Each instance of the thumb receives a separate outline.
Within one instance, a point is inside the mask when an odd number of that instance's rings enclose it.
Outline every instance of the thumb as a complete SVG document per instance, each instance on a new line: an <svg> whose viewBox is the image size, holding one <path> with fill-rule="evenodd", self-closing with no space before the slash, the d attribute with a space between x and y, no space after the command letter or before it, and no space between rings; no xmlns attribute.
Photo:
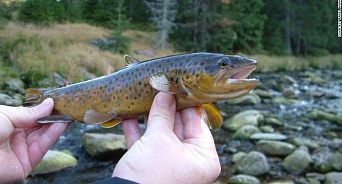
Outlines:
<svg viewBox="0 0 342 184"><path fill-rule="evenodd" d="M10 121L15 128L25 128L32 127L37 125L36 121L38 118L50 115L54 105L53 99L49 98L45 100L40 104L34 107L9 107L1 112L10 120Z"/></svg>
<svg viewBox="0 0 342 184"><path fill-rule="evenodd" d="M148 119L147 125L146 134L158 132L173 132L175 114L176 112L176 106L175 99L173 95L161 92L156 95L152 104Z"/></svg>

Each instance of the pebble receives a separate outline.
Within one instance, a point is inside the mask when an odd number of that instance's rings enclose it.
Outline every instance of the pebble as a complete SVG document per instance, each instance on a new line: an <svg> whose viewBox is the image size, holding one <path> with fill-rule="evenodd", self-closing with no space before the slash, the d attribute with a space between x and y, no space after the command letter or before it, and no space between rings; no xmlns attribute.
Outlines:
<svg viewBox="0 0 342 184"><path fill-rule="evenodd" d="M298 174L302 173L309 165L312 160L308 151L308 148L304 146L301 146L298 148L292 153L286 157L285 158L282 163L282 165L285 169L291 173Z"/></svg>
<svg viewBox="0 0 342 184"><path fill-rule="evenodd" d="M238 174L240 175L233 176L229 179L228 184L260 184L260 180L257 178L256 177L242 174Z"/></svg>
<svg viewBox="0 0 342 184"><path fill-rule="evenodd" d="M289 143L278 141L271 141L265 140L261 140L257 142L256 146L256 150L262 152L267 155L276 156L285 156L291 153L292 153L295 148L295 146Z"/></svg>
<svg viewBox="0 0 342 184"><path fill-rule="evenodd" d="M251 125L258 126L258 124L262 119L263 121L264 117L259 111L255 110L247 110L237 114L231 118L227 120L223 123L223 127L235 131L241 127L247 125Z"/></svg>
<svg viewBox="0 0 342 184"><path fill-rule="evenodd" d="M266 173L270 171L270 168L265 155L263 153L255 151L253 151L247 154L243 157L235 164L234 169L236 171L239 173L255 176L261 175Z"/></svg>
<svg viewBox="0 0 342 184"><path fill-rule="evenodd" d="M259 140L263 139L264 140L286 140L287 138L288 137L284 135L279 133L255 133L250 136L250 139Z"/></svg>

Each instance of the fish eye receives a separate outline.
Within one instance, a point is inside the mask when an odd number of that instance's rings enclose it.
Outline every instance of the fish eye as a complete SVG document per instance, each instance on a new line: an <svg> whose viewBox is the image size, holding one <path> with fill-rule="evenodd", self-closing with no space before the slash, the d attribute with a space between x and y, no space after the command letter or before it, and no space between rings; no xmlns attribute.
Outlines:
<svg viewBox="0 0 342 184"><path fill-rule="evenodd" d="M217 64L219 68L224 69L230 66L230 60L227 58L221 58L218 62Z"/></svg>

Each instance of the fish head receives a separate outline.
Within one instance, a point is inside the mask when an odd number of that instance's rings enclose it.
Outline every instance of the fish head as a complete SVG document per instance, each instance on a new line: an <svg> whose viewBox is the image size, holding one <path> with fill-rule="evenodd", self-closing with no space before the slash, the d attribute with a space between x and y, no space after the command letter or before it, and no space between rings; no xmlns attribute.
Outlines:
<svg viewBox="0 0 342 184"><path fill-rule="evenodd" d="M210 101L214 99L220 100L225 99L234 99L244 95L257 86L259 82L257 79L247 79L248 76L255 70L257 65L257 61L249 58L235 55L212 54L214 55L207 55L206 57L202 57L194 58L189 62L184 71L185 71L182 77L183 86L188 93L192 95L202 99L209 98Z"/></svg>

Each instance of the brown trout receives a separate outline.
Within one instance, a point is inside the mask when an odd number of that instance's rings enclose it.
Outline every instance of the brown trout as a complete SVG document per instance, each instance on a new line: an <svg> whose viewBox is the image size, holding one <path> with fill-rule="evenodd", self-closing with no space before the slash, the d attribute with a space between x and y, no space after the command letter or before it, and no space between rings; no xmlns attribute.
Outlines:
<svg viewBox="0 0 342 184"><path fill-rule="evenodd" d="M37 123L69 122L76 121L88 124L100 124L104 127L111 127L126 119L148 114L155 95L160 91L175 95L177 110L189 107L197 106L209 127L213 129L218 129L222 123L222 118L219 112L211 103L216 101L234 99L243 96L258 85L258 79L246 79L247 76L255 70L257 63L255 60L237 55L229 55L210 53L191 53L164 57L140 62L136 59L130 56L125 56L127 67L109 75L55 89L27 89L26 93L24 105L35 105L40 103L47 98L52 98L54 101L54 115L38 119Z"/></svg>

